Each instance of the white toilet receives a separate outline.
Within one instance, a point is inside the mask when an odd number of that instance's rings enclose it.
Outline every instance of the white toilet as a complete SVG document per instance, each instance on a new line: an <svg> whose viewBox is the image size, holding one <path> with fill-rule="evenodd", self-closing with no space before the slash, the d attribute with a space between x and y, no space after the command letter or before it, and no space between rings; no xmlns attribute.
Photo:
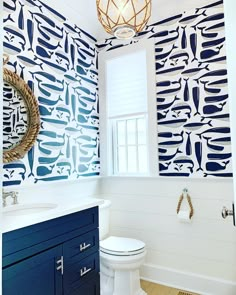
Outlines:
<svg viewBox="0 0 236 295"><path fill-rule="evenodd" d="M101 278L101 295L148 295L140 288L140 282L139 269L143 262L146 254L145 243L139 240L121 237L109 236L109 229L110 213L111 201L105 200L103 204L99 206L99 224L100 246L100 256Z"/></svg>

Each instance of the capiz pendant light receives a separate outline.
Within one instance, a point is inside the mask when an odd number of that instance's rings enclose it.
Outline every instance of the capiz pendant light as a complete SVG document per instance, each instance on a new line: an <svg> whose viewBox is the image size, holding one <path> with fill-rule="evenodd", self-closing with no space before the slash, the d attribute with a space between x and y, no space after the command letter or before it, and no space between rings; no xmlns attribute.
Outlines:
<svg viewBox="0 0 236 295"><path fill-rule="evenodd" d="M98 17L99 21L107 32L115 36L119 39L129 39L133 37L137 33L143 30L149 19L151 15L151 0L96 0Z"/></svg>

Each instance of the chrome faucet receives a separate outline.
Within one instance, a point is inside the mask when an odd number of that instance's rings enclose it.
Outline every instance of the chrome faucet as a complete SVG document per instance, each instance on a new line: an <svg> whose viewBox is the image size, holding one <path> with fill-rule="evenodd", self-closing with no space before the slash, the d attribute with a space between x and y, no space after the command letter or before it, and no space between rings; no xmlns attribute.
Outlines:
<svg viewBox="0 0 236 295"><path fill-rule="evenodd" d="M12 205L18 204L18 192L10 191L8 192L2 191L2 203L3 207L6 207L7 203L7 198L10 197L13 199Z"/></svg>

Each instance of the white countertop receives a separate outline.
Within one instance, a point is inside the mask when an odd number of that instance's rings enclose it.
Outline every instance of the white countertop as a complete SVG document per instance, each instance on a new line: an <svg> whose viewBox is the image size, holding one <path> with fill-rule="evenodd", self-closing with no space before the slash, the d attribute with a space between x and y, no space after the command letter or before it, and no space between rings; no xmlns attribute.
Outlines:
<svg viewBox="0 0 236 295"><path fill-rule="evenodd" d="M93 197L72 197L71 195L67 195L63 194L59 194L55 196L50 201L42 196L42 197L38 203L53 203L57 205L56 207L42 212L29 214L25 215L19 215L5 216L3 212L1 222L1 229L2 233L8 232L14 230L24 227L59 217L69 214L84 210L89 208L97 206L103 203L104 200ZM19 195L19 204L35 204L32 202L32 198L21 201ZM9 205L4 208L10 208L16 205ZM37 204L37 200L35 200L36 205Z"/></svg>

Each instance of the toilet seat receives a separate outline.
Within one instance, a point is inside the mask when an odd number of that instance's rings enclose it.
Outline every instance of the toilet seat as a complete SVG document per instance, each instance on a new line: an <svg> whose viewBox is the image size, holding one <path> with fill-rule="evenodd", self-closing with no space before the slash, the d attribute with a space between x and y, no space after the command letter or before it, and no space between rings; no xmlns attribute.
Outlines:
<svg viewBox="0 0 236 295"><path fill-rule="evenodd" d="M107 254L115 256L132 256L140 254L144 252L145 250L145 243L141 241L135 239L120 237L111 236L106 239L102 241L100 241L100 251L106 254Z"/></svg>

